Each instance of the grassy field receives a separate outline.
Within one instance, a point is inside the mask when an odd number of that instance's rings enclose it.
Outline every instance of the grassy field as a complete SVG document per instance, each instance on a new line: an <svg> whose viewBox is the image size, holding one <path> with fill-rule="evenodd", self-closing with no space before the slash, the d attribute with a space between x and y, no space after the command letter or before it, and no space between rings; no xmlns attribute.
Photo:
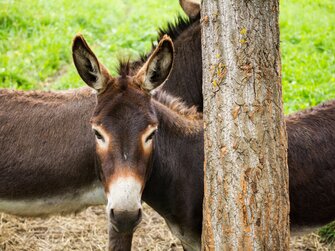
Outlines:
<svg viewBox="0 0 335 251"><path fill-rule="evenodd" d="M281 35L282 68L283 80L283 92L285 108L285 112L291 112L309 106L315 105L323 101L335 98L335 0L281 0L281 7L280 21Z"/></svg>
<svg viewBox="0 0 335 251"><path fill-rule="evenodd" d="M65 89L79 87L83 85L76 72L71 60L71 41L75 34L79 32L83 33L97 54L107 66L113 68L118 57L136 57L140 53L147 52L151 46L151 42L156 40L157 28L163 26L169 21L173 21L181 11L177 0L163 1L148 0L144 1L126 0L85 0L80 2L61 0L50 1L42 0L0 0L0 87L26 89ZM315 105L325 100L335 98L335 0L282 0L280 17L281 33L281 43L285 112L289 113L306 107Z"/></svg>
<svg viewBox="0 0 335 251"><path fill-rule="evenodd" d="M151 47L151 41L156 40L157 28L165 24L169 20L173 20L179 10L180 12L178 1L155 1L93 0L74 1L60 0L51 1L33 0L26 0L14 1L0 0L0 79L1 87L8 87L20 89L65 89L83 86L72 64L71 49L72 38L79 32L83 33L101 59L107 66L112 67L118 57L136 57L140 53L147 52Z"/></svg>

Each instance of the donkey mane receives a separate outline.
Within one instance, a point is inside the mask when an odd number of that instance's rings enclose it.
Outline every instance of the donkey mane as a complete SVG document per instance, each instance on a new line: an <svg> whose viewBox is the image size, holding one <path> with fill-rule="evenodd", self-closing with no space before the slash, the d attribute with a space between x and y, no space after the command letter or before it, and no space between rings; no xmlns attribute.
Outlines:
<svg viewBox="0 0 335 251"><path fill-rule="evenodd" d="M164 105L178 114L182 116L186 119L193 120L201 120L203 119L203 115L197 111L197 110L196 106L194 106L188 107L179 97L175 97L169 94L165 91L159 91L154 94L155 101L156 100Z"/></svg>
<svg viewBox="0 0 335 251"><path fill-rule="evenodd" d="M200 14L193 18L189 17L185 17L181 15L178 15L175 20L176 21L168 22L165 28L159 28L158 33L158 37L156 41L158 42L162 39L164 35L168 35L173 41L177 39L181 34L189 28L200 19ZM155 50L156 46L154 42L150 53L146 54L145 53L141 54L139 59L133 62L129 62L129 60L119 60L118 73L122 76L124 76L124 73L128 73L125 75L130 75L132 71L133 72L136 71L147 60L151 54L151 52Z"/></svg>
<svg viewBox="0 0 335 251"><path fill-rule="evenodd" d="M176 129L175 133L180 133L183 135L189 135L189 136L197 134L203 130L203 114L198 112L195 106L188 107L181 99L168 94L166 91L156 91L153 96L155 102L154 103L159 110L161 120L172 128Z"/></svg>
<svg viewBox="0 0 335 251"><path fill-rule="evenodd" d="M177 39L180 35L194 23L200 19L200 14L193 18L181 16L182 15L177 16L175 21L171 22L169 22L165 28L159 28L159 36L158 41L166 34L173 40Z"/></svg>
<svg viewBox="0 0 335 251"><path fill-rule="evenodd" d="M141 61L132 62L131 63L129 59L119 59L119 64L117 70L118 74L123 78L124 78L129 75L134 71L140 66L141 66L142 59L141 57ZM143 63L145 62L144 60Z"/></svg>

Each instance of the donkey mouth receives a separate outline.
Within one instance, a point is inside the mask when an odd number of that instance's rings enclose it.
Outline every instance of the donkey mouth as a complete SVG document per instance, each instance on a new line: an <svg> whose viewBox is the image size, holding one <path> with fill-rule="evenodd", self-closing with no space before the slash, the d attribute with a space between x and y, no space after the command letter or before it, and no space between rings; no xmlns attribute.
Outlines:
<svg viewBox="0 0 335 251"><path fill-rule="evenodd" d="M143 210L139 209L135 211L119 211L111 209L109 216L110 222L114 230L119 233L124 233L133 232L134 230L138 225L142 219L142 211Z"/></svg>

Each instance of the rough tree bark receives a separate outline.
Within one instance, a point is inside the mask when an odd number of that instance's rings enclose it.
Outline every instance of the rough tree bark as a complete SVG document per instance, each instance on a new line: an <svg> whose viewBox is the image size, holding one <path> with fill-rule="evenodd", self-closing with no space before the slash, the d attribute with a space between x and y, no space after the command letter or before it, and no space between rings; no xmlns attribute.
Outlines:
<svg viewBox="0 0 335 251"><path fill-rule="evenodd" d="M202 40L205 144L205 187L202 250L289 250L289 209L287 153L287 137L282 107L281 88L281 67L279 47L279 30L278 23L279 1L253 0L203 0L202 9Z"/></svg>

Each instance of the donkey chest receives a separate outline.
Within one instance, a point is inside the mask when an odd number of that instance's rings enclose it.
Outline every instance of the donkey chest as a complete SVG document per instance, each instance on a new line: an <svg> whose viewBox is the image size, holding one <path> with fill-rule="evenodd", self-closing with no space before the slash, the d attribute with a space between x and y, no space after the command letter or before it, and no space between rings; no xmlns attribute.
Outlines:
<svg viewBox="0 0 335 251"><path fill-rule="evenodd" d="M181 241L183 248L189 251L194 251L201 250L201 242L192 231L182 229L178 224L174 223L171 221L166 220L166 222L170 230L174 236L175 236Z"/></svg>
<svg viewBox="0 0 335 251"><path fill-rule="evenodd" d="M66 193L48 197L49 196L42 197L22 199L17 200L3 199L0 198L0 211L11 214L19 215L24 216L38 216L54 214L59 214L72 213L81 210L86 207L93 205L99 205L104 204L106 200L103 189L101 185L96 183L91 185L87 187L81 188L74 192L68 192Z"/></svg>

